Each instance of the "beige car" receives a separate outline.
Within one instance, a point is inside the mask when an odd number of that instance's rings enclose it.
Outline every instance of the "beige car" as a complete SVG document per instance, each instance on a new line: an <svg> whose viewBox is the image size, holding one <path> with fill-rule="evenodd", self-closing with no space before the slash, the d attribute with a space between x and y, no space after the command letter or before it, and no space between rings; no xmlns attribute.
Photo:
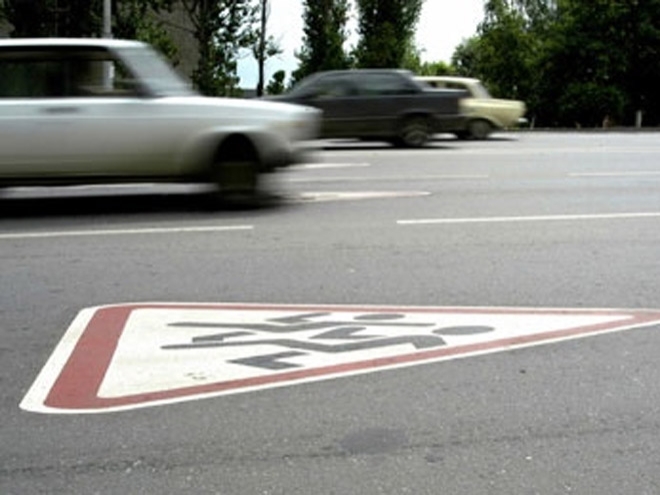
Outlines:
<svg viewBox="0 0 660 495"><path fill-rule="evenodd" d="M461 110L467 117L464 127L452 132L461 139L486 139L495 130L514 127L525 121L523 117L526 111L526 106L524 102L515 100L497 99L491 96L480 80L473 78L446 76L416 76L418 80L439 89L457 89L466 91L469 95L461 101Z"/></svg>

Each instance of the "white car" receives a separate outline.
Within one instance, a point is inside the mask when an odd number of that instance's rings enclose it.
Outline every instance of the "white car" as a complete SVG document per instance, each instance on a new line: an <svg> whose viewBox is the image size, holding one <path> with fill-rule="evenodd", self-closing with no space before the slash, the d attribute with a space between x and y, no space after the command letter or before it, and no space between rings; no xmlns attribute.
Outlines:
<svg viewBox="0 0 660 495"><path fill-rule="evenodd" d="M201 97L150 47L142 42L108 39L0 39L0 187L23 185L61 185L118 182L211 182L223 196L235 193L252 194L257 191L260 174L300 161L307 141L317 137L320 127L320 111L305 106L257 100Z"/></svg>
<svg viewBox="0 0 660 495"><path fill-rule="evenodd" d="M447 76L416 76L417 79L435 88L444 89L454 89L466 91L467 95L461 102L461 111L466 118L464 127L454 130L453 132L458 138L486 139L494 130L514 127L523 122L523 117L526 111L526 105L522 101L493 98L479 79L463 77Z"/></svg>

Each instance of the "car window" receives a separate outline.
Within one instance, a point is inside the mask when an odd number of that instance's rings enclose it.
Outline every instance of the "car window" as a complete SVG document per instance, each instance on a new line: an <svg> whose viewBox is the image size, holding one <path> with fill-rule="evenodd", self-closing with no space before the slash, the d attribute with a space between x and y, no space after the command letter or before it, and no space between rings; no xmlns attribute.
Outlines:
<svg viewBox="0 0 660 495"><path fill-rule="evenodd" d="M169 65L161 54L155 50L147 46L140 47L120 48L116 50L121 56L130 66L131 70L137 77L148 91L155 96L189 96L195 94L189 83ZM124 74L130 74L129 70L124 67Z"/></svg>
<svg viewBox="0 0 660 495"><path fill-rule="evenodd" d="M449 89L463 90L467 90L465 84L457 82L447 82L445 85L446 88Z"/></svg>
<svg viewBox="0 0 660 495"><path fill-rule="evenodd" d="M377 73L364 73L359 76L357 80L358 81L360 94L376 96L389 95L402 95L416 93L418 88L399 74Z"/></svg>
<svg viewBox="0 0 660 495"><path fill-rule="evenodd" d="M326 99L348 97L357 95L357 89L353 83L348 78L340 74L335 75L329 75L316 79L314 83L307 85L304 89L304 96L310 98L317 98Z"/></svg>
<svg viewBox="0 0 660 495"><path fill-rule="evenodd" d="M108 52L96 50L90 51L66 51L61 52L55 51L50 52L42 51L38 52L0 53L0 98L62 98L100 96L116 96L137 95L138 87L128 68L118 60L112 58Z"/></svg>
<svg viewBox="0 0 660 495"><path fill-rule="evenodd" d="M348 97L357 95L357 89L354 84L345 78L333 78L326 81L319 89L316 96L320 98L337 98Z"/></svg>

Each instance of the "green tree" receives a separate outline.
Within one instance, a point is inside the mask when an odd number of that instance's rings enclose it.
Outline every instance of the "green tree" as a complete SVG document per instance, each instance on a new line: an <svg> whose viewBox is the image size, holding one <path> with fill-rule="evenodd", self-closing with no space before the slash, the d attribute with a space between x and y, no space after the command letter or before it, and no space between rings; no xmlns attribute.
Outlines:
<svg viewBox="0 0 660 495"><path fill-rule="evenodd" d="M268 84L266 88L267 94L273 95L282 94L285 90L285 84L286 72L283 70L279 70L274 73L271 80Z"/></svg>
<svg viewBox="0 0 660 495"><path fill-rule="evenodd" d="M181 0L192 24L195 38L198 44L199 58L198 64L192 75L193 82L202 94L216 96L230 96L239 94L237 70L238 54L241 49L253 46L255 41L255 28L257 9L251 0Z"/></svg>
<svg viewBox="0 0 660 495"><path fill-rule="evenodd" d="M453 66L443 61L438 61L436 62L423 62L417 72L419 75L430 76L437 76L452 75L457 74Z"/></svg>
<svg viewBox="0 0 660 495"><path fill-rule="evenodd" d="M482 79L492 93L496 96L526 101L529 114L534 118L540 110L538 93L541 80L545 77L540 68L547 38L547 34L553 22L554 14L553 0L487 0L484 7L485 15L477 30L477 34L459 45L452 56L452 64L459 74Z"/></svg>
<svg viewBox="0 0 660 495"><path fill-rule="evenodd" d="M421 11L423 0L357 0L356 4L358 9L358 29L359 39L355 52L356 66L364 68L390 68L403 67L406 59L410 54L410 50Z"/></svg>
<svg viewBox="0 0 660 495"><path fill-rule="evenodd" d="M451 64L455 69L458 75L469 77L479 77L480 72L479 61L480 45L480 36L473 36L461 42L455 49L451 60Z"/></svg>
<svg viewBox="0 0 660 495"><path fill-rule="evenodd" d="M50 37L54 36L71 37L89 37L101 35L103 0L4 0L0 5L0 18L4 19L13 26L12 37ZM171 8L172 0L112 0L112 29L114 38L137 39L149 42L171 57L175 54L176 50L162 25L156 22L154 14L162 10Z"/></svg>
<svg viewBox="0 0 660 495"><path fill-rule="evenodd" d="M347 38L346 25L348 18L348 0L303 0L303 44L301 50L295 54L300 63L298 67L292 74L293 80L297 81L313 73L324 70L345 69L350 66L350 59L343 48Z"/></svg>
<svg viewBox="0 0 660 495"><path fill-rule="evenodd" d="M171 11L173 0L112 0L113 27L112 25L113 37L121 39L134 39L144 41L152 45L169 58L175 65L178 63L176 46L169 36L163 23L157 20L156 14L163 11Z"/></svg>
<svg viewBox="0 0 660 495"><path fill-rule="evenodd" d="M0 17L12 25L13 30L10 34L14 37L88 37L100 34L102 18L102 0L4 0L0 5Z"/></svg>
<svg viewBox="0 0 660 495"><path fill-rule="evenodd" d="M623 41L620 19L622 3L610 0L596 0L588 3L563 0L558 3L558 19L548 38L545 56L542 67L544 78L540 87L540 97L544 107L546 117L552 123L564 126L592 127L599 126L606 117L621 121L627 97L618 84L628 71L627 53Z"/></svg>

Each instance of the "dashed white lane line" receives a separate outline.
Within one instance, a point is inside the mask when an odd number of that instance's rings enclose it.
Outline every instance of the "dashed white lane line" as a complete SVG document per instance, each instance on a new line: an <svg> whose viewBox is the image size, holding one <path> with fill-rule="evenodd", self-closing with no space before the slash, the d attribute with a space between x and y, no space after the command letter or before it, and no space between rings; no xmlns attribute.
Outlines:
<svg viewBox="0 0 660 495"><path fill-rule="evenodd" d="M609 177L660 177L660 171L630 171L618 172L615 171L611 172L583 172L569 173L568 175L571 177L597 177L595 178L602 177L606 178Z"/></svg>
<svg viewBox="0 0 660 495"><path fill-rule="evenodd" d="M430 192L422 191L367 191L345 192L337 192L328 191L324 192L308 192L300 194L294 201L299 202L320 202L331 201L354 200L367 199L390 198L399 198L425 196L430 194Z"/></svg>
<svg viewBox="0 0 660 495"><path fill-rule="evenodd" d="M202 226L180 227L146 228L124 229L107 229L59 231L31 232L22 232L0 234L0 240L35 239L62 238L67 237L102 236L121 235L140 235L163 234L192 233L200 233L253 230L253 226L249 225L236 225L234 226Z"/></svg>
<svg viewBox="0 0 660 495"><path fill-rule="evenodd" d="M565 215L520 216L494 217L451 218L440 218L418 219L399 220L395 223L401 225L449 224L499 223L528 222L563 221L582 221L597 220L620 219L660 218L660 212L638 212L636 213L585 214Z"/></svg>
<svg viewBox="0 0 660 495"><path fill-rule="evenodd" d="M344 183L357 182L390 182L394 181L399 182L402 180L402 176L356 176L318 177L299 177L289 178L287 182L306 183L315 182L319 183L330 182L340 182ZM441 175L418 175L405 177L406 181L450 180L481 180L490 178L490 175L479 175L475 174L471 175L461 174L445 174Z"/></svg>
<svg viewBox="0 0 660 495"><path fill-rule="evenodd" d="M323 169L346 168L368 167L372 165L369 163L345 163L339 162L335 163L327 162L321 162L319 163L314 163L302 164L295 166L295 169L312 170Z"/></svg>

